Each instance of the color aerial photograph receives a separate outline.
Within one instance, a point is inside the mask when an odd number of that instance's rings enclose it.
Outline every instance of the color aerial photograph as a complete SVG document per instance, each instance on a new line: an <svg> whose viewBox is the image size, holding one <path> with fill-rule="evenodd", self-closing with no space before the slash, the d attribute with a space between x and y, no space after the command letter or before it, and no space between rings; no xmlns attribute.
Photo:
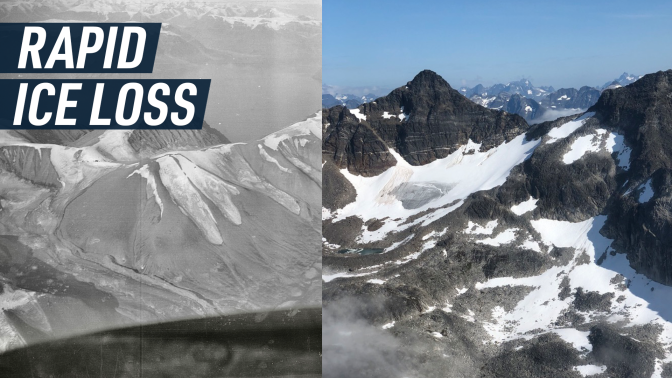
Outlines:
<svg viewBox="0 0 672 378"><path fill-rule="evenodd" d="M323 377L640 378L672 378L672 50L666 42L672 37L672 3L660 1L565 1L561 2L497 1L466 2L324 1L323 6L322 149Z"/></svg>

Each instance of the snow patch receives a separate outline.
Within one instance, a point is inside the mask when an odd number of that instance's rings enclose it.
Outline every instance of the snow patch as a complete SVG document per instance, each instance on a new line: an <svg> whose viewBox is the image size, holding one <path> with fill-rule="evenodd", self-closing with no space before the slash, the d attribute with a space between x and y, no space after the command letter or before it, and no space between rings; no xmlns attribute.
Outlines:
<svg viewBox="0 0 672 378"><path fill-rule="evenodd" d="M582 136L576 139L572 144L569 151L563 156L563 162L566 164L571 164L576 161L582 158L586 153L593 152L600 152L600 146L601 140L598 136L602 134L594 135L589 135ZM606 130L600 129L602 132L606 132Z"/></svg>
<svg viewBox="0 0 672 378"><path fill-rule="evenodd" d="M367 281L369 283L382 285L383 284L387 281L379 279L378 279L371 279Z"/></svg>
<svg viewBox="0 0 672 378"><path fill-rule="evenodd" d="M372 272L358 273L354 273L342 272L331 274L323 274L321 279L325 282L329 282L335 279L340 278L349 278L365 276L373 274L374 274L378 271L374 271Z"/></svg>
<svg viewBox="0 0 672 378"><path fill-rule="evenodd" d="M483 244L494 246L498 246L511 243L516 239L516 233L518 230L518 228L510 228L512 229L507 229L499 234L493 238L488 238L475 241L481 244Z"/></svg>
<svg viewBox="0 0 672 378"><path fill-rule="evenodd" d="M531 195L530 198L527 200L511 207L511 211L515 214L520 216L521 215L533 210L537 207L536 204L538 201L538 199L534 199Z"/></svg>
<svg viewBox="0 0 672 378"><path fill-rule="evenodd" d="M586 377L595 375L600 374L606 371L607 367L602 365L603 366L593 365L582 365L574 367L574 370L578 371L583 377Z"/></svg>
<svg viewBox="0 0 672 378"><path fill-rule="evenodd" d="M651 185L651 179L649 179L643 184L638 187L639 190L642 190L639 196L638 201L640 203L645 203L649 201L654 195L655 194L653 189Z"/></svg>
<svg viewBox="0 0 672 378"><path fill-rule="evenodd" d="M291 171L289 169L282 166L280 164L277 159L274 158L268 154L261 144L258 144L259 151L261 156L267 161L271 163L276 165L281 171L287 173Z"/></svg>
<svg viewBox="0 0 672 378"><path fill-rule="evenodd" d="M557 140L565 138L570 135L584 124L587 119L591 117L596 113L591 112L590 113L586 113L582 116L574 120L552 129L546 134L551 138L545 144L551 144L556 142Z"/></svg>
<svg viewBox="0 0 672 378"><path fill-rule="evenodd" d="M555 266L536 276L518 278L506 277L499 277L475 285L475 289L508 286L527 286L532 288L529 294L512 309L487 325L486 329L494 340L501 341L532 337L532 331L540 329L556 333L579 349L583 347L589 350L586 332L568 329L555 329L555 320L570 308L573 299L572 295L562 301L558 298L561 288L561 282L566 278L569 282L569 289L572 293L579 287L602 294L618 292L618 296L624 296L618 301L612 301L610 315L593 311L582 313L588 322L606 316L608 322L624 321L626 326L649 324L657 324L663 327L659 340L666 348L672 345L672 308L668 305L672 292L672 288L652 281L632 269L625 254L610 254L612 240L603 237L600 232L606 220L606 216L598 216L582 222L571 222L542 219L531 221L532 225L541 236L545 244L572 248L576 251L571 261L566 266ZM588 255L588 263L583 262L579 263L579 256ZM622 283L627 283L625 289L616 287ZM623 276L623 281L613 280Z"/></svg>
<svg viewBox="0 0 672 378"><path fill-rule="evenodd" d="M586 351L592 351L592 344L589 343L588 337L590 333L589 331L581 331L571 328L561 328L555 329L552 332L558 335L562 339L566 342L572 344L574 348L581 352Z"/></svg>
<svg viewBox="0 0 672 378"><path fill-rule="evenodd" d="M610 139L610 143L612 146L612 152L617 152L617 164L621 169L628 170L630 166L631 148L626 145L624 139L624 135L616 134L612 132L609 137Z"/></svg>
<svg viewBox="0 0 672 378"><path fill-rule="evenodd" d="M494 230L498 224L498 220L494 220L489 222L484 226L482 226L471 221L469 221L467 227L464 231L465 234L484 235L491 235Z"/></svg>
<svg viewBox="0 0 672 378"><path fill-rule="evenodd" d="M411 235L402 240L398 242L396 242L391 245L383 250L383 253L386 253L395 249L411 240L414 236L414 234L411 234Z"/></svg>
<svg viewBox="0 0 672 378"><path fill-rule="evenodd" d="M361 114L360 109L354 108L356 109L349 109L350 113L360 120L358 121L365 121L367 117L363 114Z"/></svg>

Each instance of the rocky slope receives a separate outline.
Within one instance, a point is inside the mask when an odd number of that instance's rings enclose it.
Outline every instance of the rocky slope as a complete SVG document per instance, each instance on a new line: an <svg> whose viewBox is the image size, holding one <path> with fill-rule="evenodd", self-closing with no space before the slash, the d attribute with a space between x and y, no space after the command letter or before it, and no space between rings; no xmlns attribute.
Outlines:
<svg viewBox="0 0 672 378"><path fill-rule="evenodd" d="M469 140L482 144L485 149L509 140L527 128L525 121L518 116L483 108L463 97L438 75L428 70L420 73L406 85L396 89L386 96L351 110L340 106L323 112L323 121L329 124L324 137L323 155L329 156L338 168L348 168L352 171L365 176L375 176L396 162L395 158L390 154L388 146L394 148L411 165L422 165L447 156Z"/></svg>
<svg viewBox="0 0 672 378"><path fill-rule="evenodd" d="M325 309L325 334L334 341L325 344L324 376L331 377L365 371L368 376L411 376L494 377L672 377L672 313L666 303L672 293L669 275L669 172L668 141L672 70L648 75L624 88L606 90L589 112L531 126L514 121L519 117L499 112L513 122L502 129L490 118L485 126L480 117L428 112L422 115L436 126L423 129L410 123L416 114L412 110L388 126L387 120L376 122L376 113L399 115L401 109L389 100L372 102L353 115L338 107L324 111L323 130L324 189L323 212L323 298ZM459 109L462 102L446 95L440 80L421 80L423 89L413 88L440 103L426 108ZM409 128L434 135L434 143L417 144L418 154L406 153L398 138L383 138L391 129L400 134ZM442 147L447 153L430 159L415 158ZM463 138L446 138L441 146L436 135L454 135L458 129ZM369 160L357 160L357 151L369 151ZM484 134L472 132L478 126Z"/></svg>
<svg viewBox="0 0 672 378"><path fill-rule="evenodd" d="M625 86L630 84L642 78L644 76L639 75L635 75L624 72L620 77L610 82L605 83L602 87L602 90L608 89L610 87L614 85L621 86Z"/></svg>
<svg viewBox="0 0 672 378"><path fill-rule="evenodd" d="M86 133L68 144L33 143L19 133L5 133L0 141L0 302L4 310L0 317L0 350L52 338L115 326L251 310L318 304L320 296L319 217L321 170L317 160L319 149L319 113L308 119L254 142L229 144L222 134L207 127L200 131L138 131L112 130Z"/></svg>

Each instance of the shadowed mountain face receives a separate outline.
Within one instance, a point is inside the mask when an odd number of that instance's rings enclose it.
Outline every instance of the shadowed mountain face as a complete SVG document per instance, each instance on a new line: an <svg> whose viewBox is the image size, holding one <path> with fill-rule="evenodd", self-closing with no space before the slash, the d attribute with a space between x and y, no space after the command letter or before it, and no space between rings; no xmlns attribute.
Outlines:
<svg viewBox="0 0 672 378"><path fill-rule="evenodd" d="M420 73L423 88L401 87L397 103L386 97L350 113L339 107L326 110L323 122L323 238L325 333L339 341L325 346L325 361L340 361L324 367L324 377L338 377L356 365L373 377L412 373L435 377L445 370L457 377L666 377L671 370L672 312L668 304L672 291L670 256L670 150L672 70L648 75L625 87L605 90L589 112L530 126L503 111L491 118L472 115L493 113L486 109L466 111L430 74ZM409 129L431 135L432 142L415 145L414 153L399 135L410 135ZM405 90L428 94L435 102L410 101L398 106ZM420 118L426 129L411 121Z"/></svg>
<svg viewBox="0 0 672 378"><path fill-rule="evenodd" d="M397 162L389 153L388 146L396 149L411 165L422 165L446 157L470 139L487 147L495 146L526 130L528 124L519 116L484 108L471 102L456 91L442 78L432 71L427 70L421 72L405 86L396 89L386 96L350 110L344 107L337 107L324 111L323 118L328 125L324 135L323 154L341 168L347 168L356 173L366 176L374 176Z"/></svg>
<svg viewBox="0 0 672 378"><path fill-rule="evenodd" d="M672 173L672 118L672 70L648 75L624 88L606 90L597 103L590 109L603 124L622 131L626 144L632 146L632 153L630 157L630 168L623 178L629 182L621 191L628 194L635 192L640 198L625 194L616 198L613 207L613 213L609 214L608 234L618 242L620 250L627 253L631 265L651 278L667 285L672 285L672 215L669 210L672 203L670 192Z"/></svg>
<svg viewBox="0 0 672 378"><path fill-rule="evenodd" d="M0 374L5 378L34 377L73 377L94 374L101 377L115 376L126 377L163 377L167 376L192 377L240 377L244 376L265 377L321 377L321 309L302 309L291 311L237 315L190 320L119 329L39 344L0 355Z"/></svg>
<svg viewBox="0 0 672 378"><path fill-rule="evenodd" d="M251 310L312 304L320 302L319 209L321 198L321 168L319 164L319 113L312 117L254 142L227 144L227 138L206 126L202 130L139 131L111 130L80 135L65 133L45 144L47 137L30 136L41 143L30 142L23 133L5 132L0 137L0 257L2 262L0 302L5 313L0 316L2 350L41 340L120 325Z"/></svg>

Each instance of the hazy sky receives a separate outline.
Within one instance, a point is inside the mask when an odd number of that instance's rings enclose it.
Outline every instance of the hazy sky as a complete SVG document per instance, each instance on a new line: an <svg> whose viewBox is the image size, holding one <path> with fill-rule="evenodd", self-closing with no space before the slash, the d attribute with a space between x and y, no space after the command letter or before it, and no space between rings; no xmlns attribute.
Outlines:
<svg viewBox="0 0 672 378"><path fill-rule="evenodd" d="M431 69L443 76L453 87L481 83L486 85L526 78L536 85L552 85L556 88L601 85L625 72L643 74L672 68L672 1L572 0L552 1L451 1L345 0L339 1L323 0L323 82L331 85L346 86L377 86L393 88L403 85L423 69Z"/></svg>

